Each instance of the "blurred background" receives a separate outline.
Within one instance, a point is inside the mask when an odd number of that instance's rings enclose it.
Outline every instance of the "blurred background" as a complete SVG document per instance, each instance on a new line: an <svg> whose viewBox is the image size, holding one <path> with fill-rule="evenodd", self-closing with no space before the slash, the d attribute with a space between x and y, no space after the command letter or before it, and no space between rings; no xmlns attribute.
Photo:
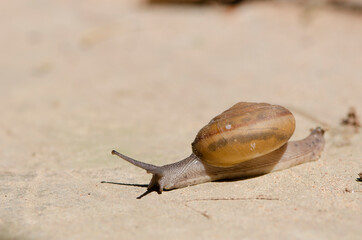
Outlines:
<svg viewBox="0 0 362 240"><path fill-rule="evenodd" d="M290 109L296 115L297 127L293 140L306 137L310 128L320 125L336 128L351 106L362 114L362 0L312 0L308 1L286 0L244 1L218 0L148 0L35 0L0 1L0 113L0 167L3 177L2 190L18 189L43 171L61 174L65 171L81 171L88 169L86 181L91 177L97 181L118 178L134 184L135 179L147 184L150 176L110 156L110 150L116 149L128 155L158 165L174 162L190 154L190 145L199 129L213 117L240 101L265 102L282 105ZM48 219L31 222L30 218L16 217L13 222L28 223L25 228L31 231L33 224L45 223ZM51 189L66 189L60 182L73 174L56 178L57 184ZM12 219L14 206L9 202L9 209L0 216ZM41 206L31 213L48 214ZM25 178L17 179L17 173L26 171ZM357 225L351 224L350 233L356 233ZM24 205L20 201L16 208L21 213ZM20 184L15 187L11 184L13 177ZM22 199L20 192L12 195L16 199ZM328 150L337 156L340 149ZM331 224L326 231L333 229L339 224ZM72 216L76 218L78 214L75 210ZM40 180L49 183L56 180Z"/></svg>
<svg viewBox="0 0 362 240"><path fill-rule="evenodd" d="M123 151L142 156L152 150L151 159L156 160L165 155L178 158L190 152L189 146L198 130L214 116L239 101L271 102L305 112L329 124L336 124L352 105L361 112L362 68L362 26L361 1L243 1L238 4L223 4L234 1L118 0L106 0L52 1L36 0L2 2L0 77L1 143L7 149L0 152L1 159L11 157L12 161L1 161L0 168L36 167L40 164L66 168L78 166L108 164L102 157L109 147L121 147ZM297 120L302 134L295 137L303 137L305 130L316 125Z"/></svg>

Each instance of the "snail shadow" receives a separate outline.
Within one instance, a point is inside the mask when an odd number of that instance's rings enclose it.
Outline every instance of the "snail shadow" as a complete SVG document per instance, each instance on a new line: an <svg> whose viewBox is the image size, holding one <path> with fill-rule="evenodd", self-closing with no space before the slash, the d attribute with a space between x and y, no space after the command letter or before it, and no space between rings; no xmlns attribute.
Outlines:
<svg viewBox="0 0 362 240"><path fill-rule="evenodd" d="M269 173L264 173L262 174L254 175L246 177L238 177L225 179L215 180L211 182L234 182L246 180L259 177L265 175Z"/></svg>
<svg viewBox="0 0 362 240"><path fill-rule="evenodd" d="M105 181L101 181L101 183L112 184L124 186L138 187L143 188L147 188L145 192L138 196L136 199L140 199L144 197L153 192L158 192L156 193L161 194L158 187L156 186L151 187L153 188L148 188L149 185L147 184L139 184L125 183L119 182ZM252 178L258 177L266 174L260 174L258 175L247 177L238 177L227 179L223 179L212 181L213 182L232 182L246 180ZM163 191L167 192L172 191L177 189L164 189Z"/></svg>
<svg viewBox="0 0 362 240"><path fill-rule="evenodd" d="M117 182L105 181L101 181L101 183L112 184L126 186L136 187L147 188L147 190L135 199L140 199L149 194L153 192L157 192L158 194L162 194L161 193L157 187L155 186L149 189L148 188L149 185L147 184L137 184L127 183Z"/></svg>

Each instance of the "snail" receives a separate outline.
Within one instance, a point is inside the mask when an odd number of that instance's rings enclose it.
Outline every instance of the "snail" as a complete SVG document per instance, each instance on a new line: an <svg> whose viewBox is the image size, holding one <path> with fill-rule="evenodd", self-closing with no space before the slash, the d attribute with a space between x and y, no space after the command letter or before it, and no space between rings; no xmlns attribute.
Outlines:
<svg viewBox="0 0 362 240"><path fill-rule="evenodd" d="M112 153L134 165L145 170L153 175L147 189L158 188L159 194L164 190L169 190L222 179L236 179L261 175L271 172L286 169L307 162L318 160L323 149L325 141L323 136L325 131L319 127L311 131L310 135L303 140L287 142L295 130L295 119L292 113L284 107L265 103L258 103L240 102L212 119L207 125L200 130L192 144L192 155L178 162L162 166L157 166L136 160L113 150Z"/></svg>

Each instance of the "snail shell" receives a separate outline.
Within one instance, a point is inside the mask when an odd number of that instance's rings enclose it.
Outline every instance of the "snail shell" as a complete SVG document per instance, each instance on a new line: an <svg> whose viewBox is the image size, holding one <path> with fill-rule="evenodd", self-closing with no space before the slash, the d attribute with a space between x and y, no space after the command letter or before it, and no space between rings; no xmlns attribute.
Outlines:
<svg viewBox="0 0 362 240"><path fill-rule="evenodd" d="M287 142L292 135L295 129L295 119L291 112L285 108L280 106L263 103L248 103L242 102L236 104L232 107L214 118L204 127L200 130L192 144L193 153L207 163L214 166L227 167L267 154L279 148Z"/></svg>
<svg viewBox="0 0 362 240"><path fill-rule="evenodd" d="M322 152L324 145L324 130L318 127L313 130L308 137L300 141L288 142L295 129L295 119L291 112L281 106L262 103L239 102L230 108L214 118L204 127L200 130L192 144L193 153L188 157L178 162L162 166L157 166L136 160L113 150L112 153L129 162L153 174L148 189L155 187L161 192L165 189L179 188L215 180L255 176L292 167L302 163L317 160Z"/></svg>

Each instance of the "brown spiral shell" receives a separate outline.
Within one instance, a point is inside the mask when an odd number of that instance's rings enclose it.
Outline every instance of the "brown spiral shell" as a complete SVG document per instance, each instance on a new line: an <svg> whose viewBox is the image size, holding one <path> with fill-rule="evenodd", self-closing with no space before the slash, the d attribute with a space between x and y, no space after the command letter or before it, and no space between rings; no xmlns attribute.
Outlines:
<svg viewBox="0 0 362 240"><path fill-rule="evenodd" d="M230 108L214 118L204 127L199 131L192 145L193 153L203 161L210 165L222 167L229 167L237 164L269 153L279 148L287 142L292 135L295 128L295 119L291 112L282 106L260 103L239 102Z"/></svg>

